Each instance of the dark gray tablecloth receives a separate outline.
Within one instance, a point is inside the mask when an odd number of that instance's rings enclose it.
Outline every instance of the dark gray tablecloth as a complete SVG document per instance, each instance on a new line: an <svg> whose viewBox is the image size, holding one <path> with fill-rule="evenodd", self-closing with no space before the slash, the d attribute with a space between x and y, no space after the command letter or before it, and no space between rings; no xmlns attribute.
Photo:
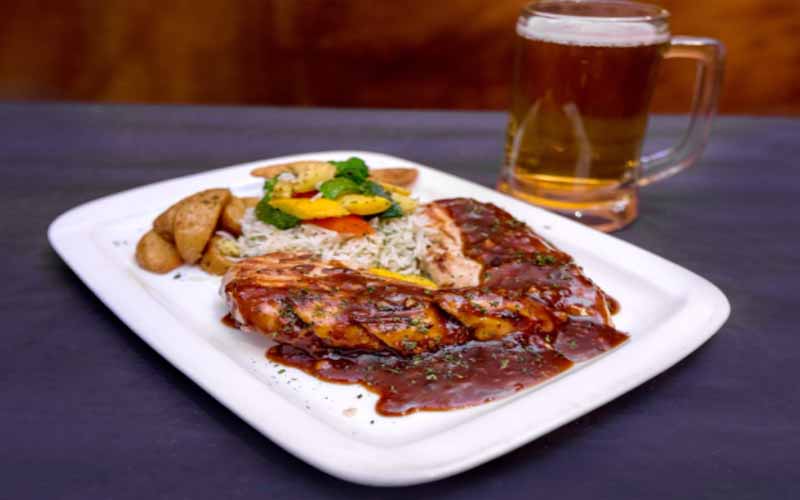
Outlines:
<svg viewBox="0 0 800 500"><path fill-rule="evenodd" d="M453 478L412 488L373 489L342 482L312 468L263 438L156 354L99 302L48 247L45 234L50 220L74 205L131 187L243 161L324 149L364 149L399 155L491 186L501 157L504 115L497 113L404 112L227 108L0 104L0 163L2 170L3 239L0 368L0 498L192 498L406 498L410 497L587 499L646 498L795 498L800 471L800 344L797 318L800 233L800 120L739 118L719 119L710 147L698 167L643 191L642 218L619 236L707 277L725 292L733 305L731 318L712 340L669 371L615 401L510 454ZM659 116L653 123L653 145L665 145L678 136L685 119Z"/></svg>

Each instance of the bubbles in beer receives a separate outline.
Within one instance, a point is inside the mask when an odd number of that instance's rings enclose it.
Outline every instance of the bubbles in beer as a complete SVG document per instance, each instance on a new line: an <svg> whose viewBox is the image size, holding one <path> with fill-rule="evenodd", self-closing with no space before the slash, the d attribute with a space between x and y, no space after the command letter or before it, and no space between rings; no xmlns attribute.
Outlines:
<svg viewBox="0 0 800 500"><path fill-rule="evenodd" d="M574 17L554 18L532 17L527 19L521 18L517 25L517 33L524 38L546 42L568 45L603 47L627 47L653 45L663 43L669 39L669 33L661 32L654 26L647 22L605 22L592 17Z"/></svg>

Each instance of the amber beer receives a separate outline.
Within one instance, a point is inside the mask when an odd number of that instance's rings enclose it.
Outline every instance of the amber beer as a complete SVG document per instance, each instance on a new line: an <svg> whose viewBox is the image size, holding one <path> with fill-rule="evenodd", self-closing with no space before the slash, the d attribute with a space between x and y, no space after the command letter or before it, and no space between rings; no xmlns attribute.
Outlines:
<svg viewBox="0 0 800 500"><path fill-rule="evenodd" d="M498 188L516 196L575 217L598 218L584 221L594 225L613 224L615 218L624 218L624 211L636 212L635 182L648 115L648 109L659 65L669 43L667 34L644 22L610 23L594 18L589 14L581 17L521 18L517 27L518 43L515 66L514 89L505 145L505 171Z"/></svg>

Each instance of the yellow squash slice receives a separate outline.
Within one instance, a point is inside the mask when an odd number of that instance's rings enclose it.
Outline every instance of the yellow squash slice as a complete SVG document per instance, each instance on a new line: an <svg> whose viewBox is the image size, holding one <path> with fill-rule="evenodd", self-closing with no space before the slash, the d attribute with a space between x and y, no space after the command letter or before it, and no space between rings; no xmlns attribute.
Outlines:
<svg viewBox="0 0 800 500"><path fill-rule="evenodd" d="M336 201L339 203L350 213L358 215L371 215L380 213L388 209L391 205L391 201L383 197L354 194L348 194L339 197Z"/></svg>
<svg viewBox="0 0 800 500"><path fill-rule="evenodd" d="M341 204L336 201L322 198L313 200L302 198L297 198L293 199L274 199L268 203L269 205L280 210L303 220L344 216L349 214L348 210Z"/></svg>
<svg viewBox="0 0 800 500"><path fill-rule="evenodd" d="M438 289L437 285L432 281L424 277L417 275L408 275L395 272L382 268L371 268L367 271L371 274L378 276L406 282L431 289Z"/></svg>

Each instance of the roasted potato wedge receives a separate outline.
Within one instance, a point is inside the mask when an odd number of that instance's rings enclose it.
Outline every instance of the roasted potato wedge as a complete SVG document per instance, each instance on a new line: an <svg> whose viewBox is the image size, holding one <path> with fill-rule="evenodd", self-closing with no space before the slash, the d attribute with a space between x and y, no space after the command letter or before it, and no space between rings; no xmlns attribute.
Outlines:
<svg viewBox="0 0 800 500"><path fill-rule="evenodd" d="M210 274L223 275L234 262L230 257L235 257L239 255L239 250L234 241L215 235L210 240L200 262L200 267Z"/></svg>
<svg viewBox="0 0 800 500"><path fill-rule="evenodd" d="M161 274L166 273L180 266L183 262L177 250L174 245L162 237L154 230L150 230L142 236L136 246L135 257L138 264L144 269L152 272Z"/></svg>
<svg viewBox="0 0 800 500"><path fill-rule="evenodd" d="M242 232L241 221L244 216L246 209L254 207L260 199L256 197L232 197L223 209L220 220L220 228L236 236L240 236Z"/></svg>
<svg viewBox="0 0 800 500"><path fill-rule="evenodd" d="M257 168L251 171L251 175L258 177L270 178L283 173L289 173L293 175L294 179L283 181L289 183L293 192L301 193L314 190L318 184L332 178L336 172L336 167L330 163L322 161L301 161L289 163Z"/></svg>
<svg viewBox="0 0 800 500"><path fill-rule="evenodd" d="M336 201L322 198L314 200L303 198L297 198L293 199L274 199L268 203L269 205L303 220L344 216L349 214L348 210Z"/></svg>
<svg viewBox="0 0 800 500"><path fill-rule="evenodd" d="M174 234L173 229L174 225L175 215L179 206L182 202L191 197L188 197L175 203L159 215L153 222L153 230L166 241L174 243Z"/></svg>
<svg viewBox="0 0 800 500"><path fill-rule="evenodd" d="M336 201L340 203L348 212L358 215L371 215L380 213L388 209L391 205L391 201L385 198L377 196L372 196L356 194L348 194L339 197Z"/></svg>
<svg viewBox="0 0 800 500"><path fill-rule="evenodd" d="M312 188L319 182L332 177L335 173L335 166L331 172L330 167L334 167L330 163L321 161L303 161L297 162L260 167L252 170L250 174L256 177L271 178L285 172L289 172L299 176L298 172L302 171L315 172L319 172L318 177ZM414 168L399 168L370 169L370 178L375 181L389 184L400 187L407 187L414 183L418 176L418 171ZM296 188L294 192L304 192ZM331 176L325 177L329 171Z"/></svg>
<svg viewBox="0 0 800 500"><path fill-rule="evenodd" d="M291 167L296 163L284 163L286 164L269 165L271 166L260 167L253 169L250 173L252 176L257 177L267 178L268 179L285 172L291 172ZM298 163L306 163L304 162L295 162Z"/></svg>
<svg viewBox="0 0 800 500"><path fill-rule="evenodd" d="M370 179L380 183L385 183L402 187L407 187L413 184L416 180L418 176L418 171L414 168L386 168L382 169L370 169Z"/></svg>
<svg viewBox="0 0 800 500"><path fill-rule="evenodd" d="M244 202L241 198L233 196L223 209L220 219L220 228L236 236L241 235L241 221L244 215L246 208Z"/></svg>
<svg viewBox="0 0 800 500"><path fill-rule="evenodd" d="M216 228L223 208L229 201L231 194L228 189L210 189L201 192L180 203L176 212L173 229L176 247L182 259L188 263L195 263L200 259L207 244Z"/></svg>

